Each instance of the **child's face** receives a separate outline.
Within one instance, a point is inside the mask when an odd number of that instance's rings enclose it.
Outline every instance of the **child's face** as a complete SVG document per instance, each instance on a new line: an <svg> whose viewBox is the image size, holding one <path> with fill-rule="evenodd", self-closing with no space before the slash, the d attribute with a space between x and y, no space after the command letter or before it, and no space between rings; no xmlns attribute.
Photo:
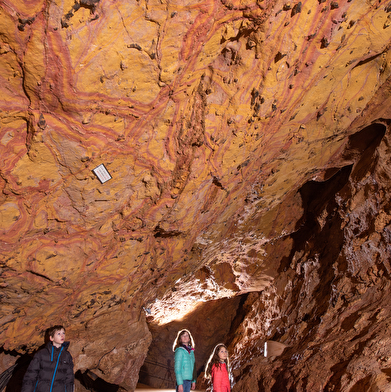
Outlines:
<svg viewBox="0 0 391 392"><path fill-rule="evenodd" d="M190 337L188 333L186 332L182 335L181 336L181 343L187 345L188 345L190 341Z"/></svg>
<svg viewBox="0 0 391 392"><path fill-rule="evenodd" d="M54 336L50 336L50 339L55 347L61 347L65 340L65 331L66 330L63 329L55 331Z"/></svg>
<svg viewBox="0 0 391 392"><path fill-rule="evenodd" d="M220 361L225 361L228 357L228 352L226 348L224 347L220 347L219 351L218 352L218 356Z"/></svg>

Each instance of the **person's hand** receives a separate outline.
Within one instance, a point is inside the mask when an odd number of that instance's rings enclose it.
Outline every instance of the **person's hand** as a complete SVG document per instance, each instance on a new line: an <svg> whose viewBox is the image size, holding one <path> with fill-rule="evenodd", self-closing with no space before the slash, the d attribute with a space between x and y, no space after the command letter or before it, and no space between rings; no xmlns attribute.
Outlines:
<svg viewBox="0 0 391 392"><path fill-rule="evenodd" d="M183 385L178 385L178 392L183 392Z"/></svg>
<svg viewBox="0 0 391 392"><path fill-rule="evenodd" d="M195 390L196 385L197 384L193 382L191 385L191 389L194 390Z"/></svg>

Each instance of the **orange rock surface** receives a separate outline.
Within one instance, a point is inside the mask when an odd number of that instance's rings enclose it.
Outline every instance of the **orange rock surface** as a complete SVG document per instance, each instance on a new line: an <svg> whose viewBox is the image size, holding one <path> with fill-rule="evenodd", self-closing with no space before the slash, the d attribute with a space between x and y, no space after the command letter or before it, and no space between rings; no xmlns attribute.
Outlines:
<svg viewBox="0 0 391 392"><path fill-rule="evenodd" d="M356 367L365 356L382 365L362 373L368 384L380 386L385 376L379 369L391 367L388 354L367 350L356 351L353 344L333 358L332 334L352 328L375 341L377 332L369 326L370 320L381 319L383 328L388 328L390 302L382 292L388 292L390 271L390 143L389 139L391 54L391 8L387 1L327 0L280 1L264 0L149 1L123 0L0 0L0 214L1 294L0 339L3 353L32 351L42 344L44 330L54 324L65 324L77 370L90 369L109 382L133 390L152 338L146 322L145 313L152 329L191 314L199 303L249 293L247 313L229 336L237 377L237 391L247 390L265 378L265 390L279 391L297 377L296 390L349 390L356 381L335 381L357 351ZM300 343L326 351L330 366L314 380L300 381L309 375L293 369L283 387L272 376L292 362L293 351L279 365L269 362L270 380L262 373L262 353L255 340L247 338L251 328L259 342L276 337L297 352ZM92 170L103 163L113 178L102 184ZM255 370L246 382L245 368L250 359ZM310 356L306 350L297 362L299 368ZM334 285L330 272L334 271L338 284ZM388 339L380 344L391 348Z"/></svg>

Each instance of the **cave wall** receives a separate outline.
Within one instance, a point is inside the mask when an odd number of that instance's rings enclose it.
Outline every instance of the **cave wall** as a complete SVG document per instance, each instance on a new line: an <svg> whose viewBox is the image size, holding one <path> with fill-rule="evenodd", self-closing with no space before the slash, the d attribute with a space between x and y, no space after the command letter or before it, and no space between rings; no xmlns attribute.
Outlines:
<svg viewBox="0 0 391 392"><path fill-rule="evenodd" d="M391 227L389 186L390 174L390 127L380 124L373 124L352 136L342 157L351 160L354 156L355 162L342 168L328 179L322 182L308 182L299 191L308 202L305 220L293 235L295 244L292 254L281 263L279 276L268 289L251 300L252 309L239 329L238 337L232 343L236 380L235 391L281 391L285 390L304 391L312 390L333 391L389 391L391 358L389 354L391 342L389 335L391 315L391 305L389 297L391 265L390 240ZM269 339L283 343L288 346L280 357L264 358L264 342Z"/></svg>
<svg viewBox="0 0 391 392"><path fill-rule="evenodd" d="M264 362L252 376L244 374L248 361L262 361L261 339L272 337L283 341L296 353L299 343L318 344L308 325L322 332L318 339L325 343L330 334L322 325L343 329L359 323L358 311L342 304L361 292L369 312L362 320L386 317L386 311L378 312L375 303L385 301L377 287L387 287L389 247L388 164L391 9L386 1L337 1L310 0L291 2L272 0L197 1L53 0L0 0L0 156L0 269L1 277L0 342L3 367L42 344L44 330L54 324L65 324L77 371L91 370L108 382L133 391L156 329L181 319L184 326L198 304L248 294L246 309L254 308L236 331L227 333L239 386L248 379L248 385L272 385L280 370L271 362L269 376L260 373ZM329 362L331 367L313 382L345 389L357 381L335 380L348 365L356 366L351 355L369 356L361 346ZM294 370L288 371L286 384L307 378L300 364L310 351L305 351ZM103 162L113 178L102 184L92 170ZM367 289L370 270L381 281ZM366 376L372 386L375 377L378 367ZM250 328L260 342L247 341ZM324 293L326 303L320 304L319 293ZM329 300L338 304L328 309ZM319 318L330 317L323 325ZM304 330L295 334L296 325Z"/></svg>

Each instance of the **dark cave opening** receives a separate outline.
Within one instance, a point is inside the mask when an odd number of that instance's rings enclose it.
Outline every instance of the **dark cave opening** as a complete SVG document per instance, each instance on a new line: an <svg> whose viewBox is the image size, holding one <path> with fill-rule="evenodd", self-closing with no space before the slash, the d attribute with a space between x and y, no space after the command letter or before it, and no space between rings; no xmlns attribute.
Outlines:
<svg viewBox="0 0 391 392"><path fill-rule="evenodd" d="M0 376L0 391L9 392L20 392L22 388L22 383L24 375L33 357L33 354L24 354L20 355L19 353L15 351L10 352L4 351L1 347L0 352L1 354L5 354L9 356L17 358L14 364L4 371Z"/></svg>
<svg viewBox="0 0 391 392"><path fill-rule="evenodd" d="M117 392L121 390L119 386L114 384L109 383L99 377L91 371L87 370L83 372L79 370L75 374L75 379L79 381L83 387L90 391L95 392Z"/></svg>

